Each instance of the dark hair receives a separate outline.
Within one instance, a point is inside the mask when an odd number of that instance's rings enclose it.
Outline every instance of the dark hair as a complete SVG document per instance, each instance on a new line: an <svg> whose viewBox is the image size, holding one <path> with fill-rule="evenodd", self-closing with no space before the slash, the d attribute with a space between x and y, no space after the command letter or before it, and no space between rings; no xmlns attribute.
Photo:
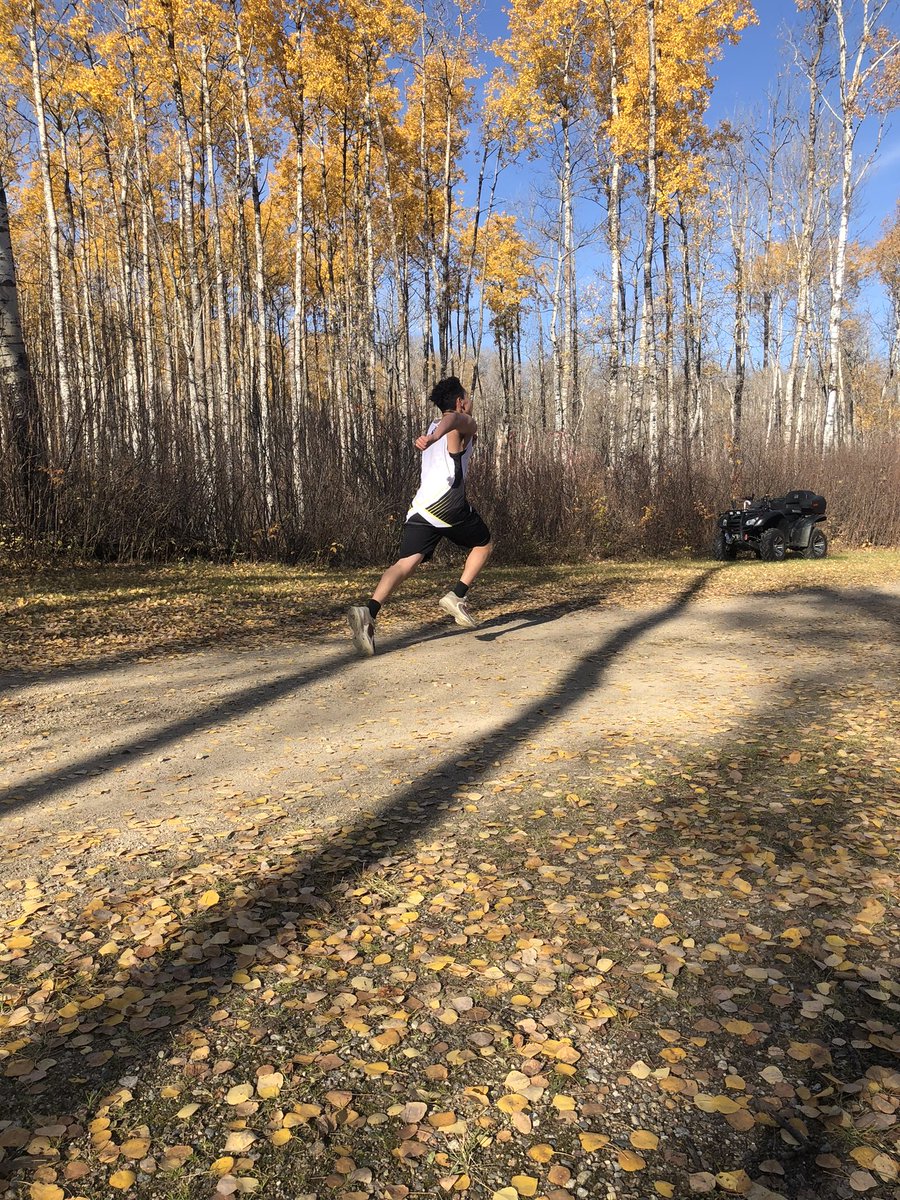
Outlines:
<svg viewBox="0 0 900 1200"><path fill-rule="evenodd" d="M438 382L433 388L428 398L429 403L435 404L443 413L455 409L457 400L462 398L465 394L465 390L459 379L455 376L450 376Z"/></svg>

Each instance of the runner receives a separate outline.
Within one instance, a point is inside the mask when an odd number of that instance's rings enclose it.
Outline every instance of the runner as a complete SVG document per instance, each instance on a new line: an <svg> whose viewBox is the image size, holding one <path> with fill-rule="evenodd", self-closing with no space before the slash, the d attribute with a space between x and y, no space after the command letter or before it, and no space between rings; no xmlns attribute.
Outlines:
<svg viewBox="0 0 900 1200"><path fill-rule="evenodd" d="M477 624L466 604L467 592L492 553L491 533L483 520L466 499L465 482L468 466L477 436L477 426L472 414L472 402L458 378L451 376L436 384L428 399L441 410L442 416L431 423L427 433L416 440L415 445L422 453L420 486L411 504L402 533L399 558L383 575L367 605L351 607L347 613L355 647L364 656L375 654L375 621L382 606L399 584L411 575L422 562L430 559L442 537L469 551L458 584L437 602L461 627L476 628Z"/></svg>

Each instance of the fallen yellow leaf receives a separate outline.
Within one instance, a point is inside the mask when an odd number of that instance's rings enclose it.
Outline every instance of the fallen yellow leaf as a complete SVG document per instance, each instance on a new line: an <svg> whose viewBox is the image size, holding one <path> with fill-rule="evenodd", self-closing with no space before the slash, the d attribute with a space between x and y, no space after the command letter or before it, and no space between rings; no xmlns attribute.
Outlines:
<svg viewBox="0 0 900 1200"><path fill-rule="evenodd" d="M734 1113L743 1107L732 1099L723 1095L712 1096L699 1092L694 1098L694 1105L704 1112L725 1114Z"/></svg>
<svg viewBox="0 0 900 1200"><path fill-rule="evenodd" d="M630 1137L631 1144L637 1149L644 1150L656 1150L659 1144L659 1140L658 1136L650 1131L644 1130L636 1130Z"/></svg>
<svg viewBox="0 0 900 1200"><path fill-rule="evenodd" d="M753 1027L751 1023L743 1020L731 1020L723 1023L723 1028L730 1033L741 1036L745 1036L753 1032Z"/></svg>
<svg viewBox="0 0 900 1200"><path fill-rule="evenodd" d="M718 1186L723 1190L732 1194L745 1195L752 1189L752 1181L747 1173L743 1170L720 1172L715 1176Z"/></svg>
<svg viewBox="0 0 900 1200"><path fill-rule="evenodd" d="M256 1139L255 1135L251 1132L246 1130L231 1132L226 1140L225 1147L225 1151L241 1154L245 1153L253 1144Z"/></svg>
<svg viewBox="0 0 900 1200"><path fill-rule="evenodd" d="M618 1162L621 1169L627 1172L636 1172L644 1169L647 1165L645 1160L639 1155L627 1149L621 1149L618 1155Z"/></svg>
<svg viewBox="0 0 900 1200"><path fill-rule="evenodd" d="M363 1069L365 1074L372 1076L378 1076L386 1074L390 1072L389 1064L380 1060L379 1062L367 1063Z"/></svg>
<svg viewBox="0 0 900 1200"><path fill-rule="evenodd" d="M64 1200L64 1192L62 1188L54 1184L38 1183L31 1184L29 1192L30 1200Z"/></svg>
<svg viewBox="0 0 900 1200"><path fill-rule="evenodd" d="M541 1163L547 1163L553 1158L555 1151L549 1144L540 1143L534 1145L528 1149L527 1154L534 1161Z"/></svg>
<svg viewBox="0 0 900 1200"><path fill-rule="evenodd" d="M851 1188L857 1192L863 1192L868 1191L877 1186L877 1182L870 1172L863 1170L858 1170L851 1173L848 1181Z"/></svg>
<svg viewBox="0 0 900 1200"><path fill-rule="evenodd" d="M122 1143L121 1148L121 1152L123 1156L131 1160L138 1160L144 1158L147 1154L151 1144L149 1138L131 1138Z"/></svg>
<svg viewBox="0 0 900 1200"><path fill-rule="evenodd" d="M608 1144L610 1139L608 1135L596 1132L581 1132L579 1137L583 1150L590 1153L603 1148Z"/></svg>
<svg viewBox="0 0 900 1200"><path fill-rule="evenodd" d="M531 1197L536 1194L538 1186L538 1180L533 1177L525 1175L516 1175L511 1178L511 1183L520 1196Z"/></svg>
<svg viewBox="0 0 900 1200"><path fill-rule="evenodd" d="M504 1081L504 1085L512 1092L519 1092L524 1090L531 1086L531 1079L526 1075L519 1071L515 1070L509 1072Z"/></svg>
<svg viewBox="0 0 900 1200"><path fill-rule="evenodd" d="M850 1151L850 1157L861 1166L868 1169L872 1167L874 1160L878 1155L878 1151L874 1147L866 1146L859 1146Z"/></svg>
<svg viewBox="0 0 900 1200"><path fill-rule="evenodd" d="M284 1084L284 1076L279 1072L274 1072L258 1077L256 1087L257 1094L264 1099L271 1099L278 1096Z"/></svg>

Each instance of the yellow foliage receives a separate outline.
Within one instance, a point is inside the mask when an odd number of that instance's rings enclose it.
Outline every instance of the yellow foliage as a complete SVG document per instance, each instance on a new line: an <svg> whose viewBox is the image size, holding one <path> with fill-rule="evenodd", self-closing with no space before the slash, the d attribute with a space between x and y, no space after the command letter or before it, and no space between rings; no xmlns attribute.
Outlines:
<svg viewBox="0 0 900 1200"><path fill-rule="evenodd" d="M512 327L534 294L538 276L535 267L537 249L517 231L515 217L503 214L492 214L478 231L475 246L476 265L479 269L486 306L493 316L496 325ZM461 250L464 258L473 252L474 226L470 226L463 234Z"/></svg>

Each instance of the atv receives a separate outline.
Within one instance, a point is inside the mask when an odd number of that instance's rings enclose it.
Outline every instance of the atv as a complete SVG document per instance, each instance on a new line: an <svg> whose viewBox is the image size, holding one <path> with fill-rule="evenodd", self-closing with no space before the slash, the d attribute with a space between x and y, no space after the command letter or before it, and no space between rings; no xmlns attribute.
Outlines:
<svg viewBox="0 0 900 1200"><path fill-rule="evenodd" d="M734 560L740 551L751 551L761 561L775 562L784 560L789 551L809 559L822 559L827 555L828 545L825 533L819 526L825 519L826 499L811 490L793 490L782 497L772 498L767 495L759 500L749 497L718 517L712 557L719 561Z"/></svg>

